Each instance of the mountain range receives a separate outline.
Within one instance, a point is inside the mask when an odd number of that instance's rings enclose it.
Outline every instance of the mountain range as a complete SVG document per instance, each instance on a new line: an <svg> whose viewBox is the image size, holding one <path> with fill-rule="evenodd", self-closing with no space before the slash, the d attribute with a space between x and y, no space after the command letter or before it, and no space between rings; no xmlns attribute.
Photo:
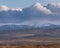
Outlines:
<svg viewBox="0 0 60 48"><path fill-rule="evenodd" d="M1 31L3 29L18 29L27 28L31 28L44 27L46 26L51 27L51 26L54 27L57 26L55 27L60 27L60 3L51 3L46 6L44 6L37 2L38 3L36 3L29 7L21 8L23 9L19 8L10 8L6 6L0 6L0 27ZM53 26L52 25L53 23Z"/></svg>

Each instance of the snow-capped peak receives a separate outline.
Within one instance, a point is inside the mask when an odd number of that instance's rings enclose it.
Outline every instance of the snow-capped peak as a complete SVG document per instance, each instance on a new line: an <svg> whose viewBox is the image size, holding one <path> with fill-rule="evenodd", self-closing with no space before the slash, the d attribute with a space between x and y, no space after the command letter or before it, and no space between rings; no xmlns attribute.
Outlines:
<svg viewBox="0 0 60 48"><path fill-rule="evenodd" d="M33 8L42 9L44 7L38 2L36 2L33 6Z"/></svg>
<svg viewBox="0 0 60 48"><path fill-rule="evenodd" d="M34 4L34 7L38 7L42 5L41 4L37 2Z"/></svg>

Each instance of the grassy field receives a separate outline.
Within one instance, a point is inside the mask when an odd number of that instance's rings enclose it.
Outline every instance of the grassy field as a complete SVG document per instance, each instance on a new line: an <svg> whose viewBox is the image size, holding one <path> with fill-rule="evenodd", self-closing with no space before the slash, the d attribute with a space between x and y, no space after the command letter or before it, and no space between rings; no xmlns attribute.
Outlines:
<svg viewBox="0 0 60 48"><path fill-rule="evenodd" d="M11 46L12 45L0 46L0 48L60 48L60 44L50 44L46 45L42 44L38 45L39 44L35 45L37 44L23 44L23 45Z"/></svg>

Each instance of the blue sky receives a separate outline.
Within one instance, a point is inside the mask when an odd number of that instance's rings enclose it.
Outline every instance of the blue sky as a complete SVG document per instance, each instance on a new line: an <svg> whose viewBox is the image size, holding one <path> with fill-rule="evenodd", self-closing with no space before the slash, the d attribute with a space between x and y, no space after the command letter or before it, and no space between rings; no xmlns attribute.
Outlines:
<svg viewBox="0 0 60 48"><path fill-rule="evenodd" d="M3 5L5 5L12 8L13 7L24 7L29 6L37 2L39 2L43 5L45 5L49 3L53 3L52 2L56 3L60 2L60 0L0 0L0 6Z"/></svg>

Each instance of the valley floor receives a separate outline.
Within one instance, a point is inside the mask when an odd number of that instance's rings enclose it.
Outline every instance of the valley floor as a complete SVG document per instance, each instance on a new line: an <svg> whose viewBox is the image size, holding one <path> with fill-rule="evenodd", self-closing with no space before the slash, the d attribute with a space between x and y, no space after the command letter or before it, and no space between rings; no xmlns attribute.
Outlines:
<svg viewBox="0 0 60 48"><path fill-rule="evenodd" d="M60 44L45 44L47 45L43 44L36 44L38 45L34 44L23 44L23 45L11 46L8 45L4 46L0 46L0 48L60 48Z"/></svg>
<svg viewBox="0 0 60 48"><path fill-rule="evenodd" d="M60 39L39 39L41 40L35 39L21 39L23 40L19 39L21 40L13 40L7 41L9 40L4 41L0 41L0 48L60 48ZM2 45L2 43L3 43L3 44Z"/></svg>

